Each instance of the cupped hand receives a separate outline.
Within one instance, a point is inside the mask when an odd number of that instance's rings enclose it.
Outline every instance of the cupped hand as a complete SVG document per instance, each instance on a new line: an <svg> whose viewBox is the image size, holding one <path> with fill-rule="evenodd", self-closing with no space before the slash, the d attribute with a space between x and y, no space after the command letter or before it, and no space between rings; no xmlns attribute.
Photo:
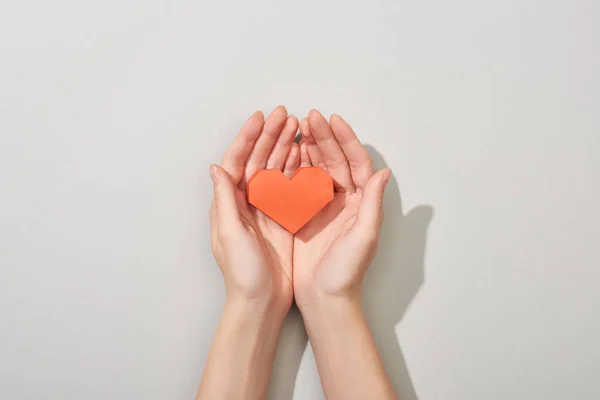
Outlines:
<svg viewBox="0 0 600 400"><path fill-rule="evenodd" d="M339 116L333 115L329 122L315 109L300 124L302 139L300 144L301 166L315 166L323 168L332 176L335 186L334 199L295 235L293 246L293 279L295 299L301 309L304 304L330 297L344 297L359 301L362 279L376 251L380 226L383 218L382 207L383 192L391 174L388 168L374 173L370 157L350 126Z"/></svg>
<svg viewBox="0 0 600 400"><path fill-rule="evenodd" d="M298 129L298 119L289 115L283 106L278 106L265 120L262 112L257 112L249 118L223 158L221 166L211 165L210 172L214 187L214 196L210 212L211 230L211 246L216 260L223 274L228 296L240 296L244 298L259 298L277 302L286 312L293 300L292 274L292 261L293 235L246 202L246 184L255 172L262 169L280 169L289 176L298 167L300 160L299 146L293 141Z"/></svg>

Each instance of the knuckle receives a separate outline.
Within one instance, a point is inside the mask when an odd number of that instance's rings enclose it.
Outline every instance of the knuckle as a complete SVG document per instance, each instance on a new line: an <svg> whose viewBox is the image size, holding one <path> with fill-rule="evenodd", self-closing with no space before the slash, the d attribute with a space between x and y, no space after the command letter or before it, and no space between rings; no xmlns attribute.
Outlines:
<svg viewBox="0 0 600 400"><path fill-rule="evenodd" d="M352 158L348 159L348 164L351 168L356 170L360 168L361 167L365 167L372 168L371 165L371 161L369 157L363 158L365 157L354 157L356 158Z"/></svg>
<svg viewBox="0 0 600 400"><path fill-rule="evenodd" d="M348 162L348 166L352 169L354 170L358 168L360 164L358 162L356 159L349 159Z"/></svg>
<svg viewBox="0 0 600 400"><path fill-rule="evenodd" d="M331 159L333 158L325 160L325 163L327 167L332 169L343 168L348 166L347 160L345 159Z"/></svg>

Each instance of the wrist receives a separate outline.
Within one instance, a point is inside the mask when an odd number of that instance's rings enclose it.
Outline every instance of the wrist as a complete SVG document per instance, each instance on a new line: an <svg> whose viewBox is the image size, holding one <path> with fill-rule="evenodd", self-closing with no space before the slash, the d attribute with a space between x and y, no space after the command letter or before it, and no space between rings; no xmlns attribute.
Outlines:
<svg viewBox="0 0 600 400"><path fill-rule="evenodd" d="M275 297L264 295L247 297L238 291L228 290L224 307L213 342L197 399L259 399L266 398L270 373L281 329L287 312Z"/></svg>
<svg viewBox="0 0 600 400"><path fill-rule="evenodd" d="M326 397L357 398L396 399L393 389L388 379L363 312L359 295L341 296L324 295L312 297L310 301L304 303L300 308L318 367Z"/></svg>
<svg viewBox="0 0 600 400"><path fill-rule="evenodd" d="M314 289L307 291L302 291L295 295L296 302L299 309L304 318L310 317L312 315L316 314L326 317L324 318L338 316L362 314L362 310L360 292L352 292L341 294L330 294Z"/></svg>
<svg viewBox="0 0 600 400"><path fill-rule="evenodd" d="M339 346L344 341L344 347L353 343L357 337L364 334L363 331L366 326L366 322L360 300L354 297L339 296L335 297L328 296L319 299L312 302L306 303L299 307L308 336L314 348L329 348L335 341ZM341 333L344 338L339 337Z"/></svg>
<svg viewBox="0 0 600 400"><path fill-rule="evenodd" d="M258 296L248 296L244 293L233 291L228 291L226 297L224 309L224 314L232 314L237 315L245 320L252 319L272 323L284 319L290 307L291 302L273 293L266 292Z"/></svg>

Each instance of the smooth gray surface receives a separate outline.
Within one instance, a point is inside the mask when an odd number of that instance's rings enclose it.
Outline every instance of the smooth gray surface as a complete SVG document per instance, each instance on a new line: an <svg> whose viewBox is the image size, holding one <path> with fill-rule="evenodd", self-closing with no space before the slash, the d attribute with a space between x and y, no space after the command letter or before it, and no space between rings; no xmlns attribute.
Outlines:
<svg viewBox="0 0 600 400"><path fill-rule="evenodd" d="M218 161L247 115L258 108L268 111L283 102L294 115L303 116L312 107L346 116L379 164L391 167L396 175L386 196L386 219L379 256L366 278L365 308L388 369L403 400L595 400L600 398L600 267L600 177L600 27L600 3L592 0L426 1L232 2L111 0L100 2L30 0L0 4L0 399L192 399L223 303L222 281L209 249L207 212L211 195L207 164ZM271 399L322 399L323 395L298 311L292 311L283 331L272 381Z"/></svg>

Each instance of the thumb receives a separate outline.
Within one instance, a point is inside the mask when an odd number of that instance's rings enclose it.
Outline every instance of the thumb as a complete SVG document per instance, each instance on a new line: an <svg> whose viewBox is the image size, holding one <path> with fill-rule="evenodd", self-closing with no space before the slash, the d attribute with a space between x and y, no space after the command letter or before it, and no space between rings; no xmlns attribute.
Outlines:
<svg viewBox="0 0 600 400"><path fill-rule="evenodd" d="M370 177L366 185L360 203L358 212L357 223L359 229L365 229L376 234L381 224L383 217L383 197L385 188L391 177L391 170L386 168L379 171Z"/></svg>
<svg viewBox="0 0 600 400"><path fill-rule="evenodd" d="M214 195L213 200L213 206L215 207L217 220L224 226L235 226L230 224L235 224L239 223L239 213L235 193L235 189L230 176L222 167L214 164L210 166L210 175L213 182L213 191Z"/></svg>

